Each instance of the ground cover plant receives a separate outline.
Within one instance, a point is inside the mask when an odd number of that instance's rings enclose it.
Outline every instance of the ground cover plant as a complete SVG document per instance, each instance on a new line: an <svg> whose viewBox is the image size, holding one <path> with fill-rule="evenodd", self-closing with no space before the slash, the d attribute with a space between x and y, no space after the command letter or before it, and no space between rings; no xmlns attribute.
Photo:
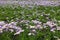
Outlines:
<svg viewBox="0 0 60 40"><path fill-rule="evenodd" d="M29 25L31 25L33 27L35 24L33 23L34 21L31 20L37 20L36 22L39 21L39 22L42 22L42 24L47 22L47 21L51 21L51 20L54 21L55 23L57 23L58 26L60 26L60 6L36 6L35 5L31 7L30 6L21 7L21 6L16 5L14 6L14 5L11 5L9 6L7 5L7 6L0 6L0 21L3 21L7 23L10 23L10 22L19 22L17 23L17 26L20 26L21 28L24 29L24 32L21 33L17 35L13 35L15 32L13 32L12 33L10 31L6 31L6 32L0 33L0 40L58 40L60 38L60 30L57 30L57 29L52 31L50 30L50 27L47 27L42 29L36 29L36 33L34 32L35 34L33 34L31 35L31 33L30 33L31 29L28 28ZM21 23L22 20L23 22ZM27 22L27 21L29 21ZM24 21L25 20L25 21ZM26 20L27 20L27 21ZM26 22L25 21L26 21ZM28 25L28 26L27 25ZM34 28L33 28L34 29Z"/></svg>

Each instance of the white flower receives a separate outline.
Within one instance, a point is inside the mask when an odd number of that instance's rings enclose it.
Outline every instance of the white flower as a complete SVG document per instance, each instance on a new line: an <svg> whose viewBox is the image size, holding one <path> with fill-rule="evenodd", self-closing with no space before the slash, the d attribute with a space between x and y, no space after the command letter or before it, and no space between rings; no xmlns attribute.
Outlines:
<svg viewBox="0 0 60 40"><path fill-rule="evenodd" d="M11 30L11 33L15 31L13 29L9 29L10 32Z"/></svg>
<svg viewBox="0 0 60 40"><path fill-rule="evenodd" d="M31 26L30 24L30 28L35 28L35 26Z"/></svg>
<svg viewBox="0 0 60 40"><path fill-rule="evenodd" d="M3 31L0 31L0 33L3 33Z"/></svg>
<svg viewBox="0 0 60 40"><path fill-rule="evenodd" d="M24 32L24 30L20 30L13 35L21 34L19 33Z"/></svg>
<svg viewBox="0 0 60 40"><path fill-rule="evenodd" d="M37 29L41 29L44 28L40 25L36 25L35 29L36 28Z"/></svg>
<svg viewBox="0 0 60 40"><path fill-rule="evenodd" d="M1 25L0 28L2 27Z"/></svg>
<svg viewBox="0 0 60 40"><path fill-rule="evenodd" d="M5 25L5 22L4 21L0 21L0 25Z"/></svg>
<svg viewBox="0 0 60 40"><path fill-rule="evenodd" d="M33 34L32 33L28 33L29 36Z"/></svg>
<svg viewBox="0 0 60 40"><path fill-rule="evenodd" d="M49 31L55 32L55 29L57 28L53 28Z"/></svg>
<svg viewBox="0 0 60 40"><path fill-rule="evenodd" d="M3 25L2 29L9 28L9 26L10 25L7 24Z"/></svg>
<svg viewBox="0 0 60 40"><path fill-rule="evenodd" d="M31 30L34 32L36 32L36 30Z"/></svg>
<svg viewBox="0 0 60 40"><path fill-rule="evenodd" d="M57 27L57 30L60 30L60 27Z"/></svg>
<svg viewBox="0 0 60 40"><path fill-rule="evenodd" d="M43 16L42 13L41 16Z"/></svg>
<svg viewBox="0 0 60 40"><path fill-rule="evenodd" d="M31 21L28 20L23 20L19 23L26 23L26 24Z"/></svg>
<svg viewBox="0 0 60 40"><path fill-rule="evenodd" d="M3 31L4 30L0 29L0 33L3 33Z"/></svg>
<svg viewBox="0 0 60 40"><path fill-rule="evenodd" d="M58 40L60 40L59 37Z"/></svg>
<svg viewBox="0 0 60 40"><path fill-rule="evenodd" d="M28 33L29 37L31 35L36 35L33 33Z"/></svg>
<svg viewBox="0 0 60 40"><path fill-rule="evenodd" d="M57 26L56 25L54 22L50 21L49 20L46 24L52 28L53 26Z"/></svg>
<svg viewBox="0 0 60 40"><path fill-rule="evenodd" d="M59 38L56 36L54 36L54 38Z"/></svg>
<svg viewBox="0 0 60 40"><path fill-rule="evenodd" d="M58 21L59 22L60 24L60 21Z"/></svg>
<svg viewBox="0 0 60 40"><path fill-rule="evenodd" d="M9 25L15 25L16 27L17 22L13 22L9 23Z"/></svg>
<svg viewBox="0 0 60 40"><path fill-rule="evenodd" d="M31 21L35 24L41 24L43 22L36 21L38 20L33 20Z"/></svg>
<svg viewBox="0 0 60 40"><path fill-rule="evenodd" d="M46 23L43 23L43 27L46 28L47 27Z"/></svg>

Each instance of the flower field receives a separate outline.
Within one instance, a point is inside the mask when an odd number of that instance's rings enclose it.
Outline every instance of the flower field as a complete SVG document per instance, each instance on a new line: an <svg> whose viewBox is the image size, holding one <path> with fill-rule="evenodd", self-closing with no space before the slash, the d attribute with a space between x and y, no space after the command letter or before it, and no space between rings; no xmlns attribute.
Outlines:
<svg viewBox="0 0 60 40"><path fill-rule="evenodd" d="M60 6L35 6L37 5L31 6L27 6L27 5L24 7L23 7L16 5L7 5L5 6L0 6L0 40L60 40Z"/></svg>

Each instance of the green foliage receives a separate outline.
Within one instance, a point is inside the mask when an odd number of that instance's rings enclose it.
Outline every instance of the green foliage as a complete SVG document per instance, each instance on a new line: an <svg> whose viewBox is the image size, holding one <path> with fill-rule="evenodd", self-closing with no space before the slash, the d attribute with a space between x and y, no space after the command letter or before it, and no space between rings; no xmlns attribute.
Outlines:
<svg viewBox="0 0 60 40"><path fill-rule="evenodd" d="M15 7L15 6L5 6L5 7L0 6L0 21L7 21L7 22L10 22L11 20L16 21L18 19L30 20L31 21L31 20L38 20L43 22L46 22L48 20L44 16L41 16L42 13L45 12L45 14L49 14L50 13L50 15L48 17L49 17L53 19L53 18L56 18L56 20L60 20L60 11L59 12L56 11L60 10L60 7L59 6L56 6L56 7L50 7L50 6L35 6L31 8L31 7L20 7L20 6ZM25 30L24 32L18 35L14 36L13 33L10 33L10 32L4 32L3 34L0 34L0 40L58 40L56 38L54 38L54 36L58 36L60 38L60 31L57 31L56 33L50 32L50 29L48 28L48 29L39 30L39 31L37 31L37 35L34 35L34 36L28 36L28 33L29 33L29 29L27 29L25 28L26 25L24 25L24 23L23 24L20 24L21 25L23 26L23 28ZM31 25L33 25L33 23L30 23ZM51 10L53 10L52 12ZM18 25L19 25L19 24Z"/></svg>

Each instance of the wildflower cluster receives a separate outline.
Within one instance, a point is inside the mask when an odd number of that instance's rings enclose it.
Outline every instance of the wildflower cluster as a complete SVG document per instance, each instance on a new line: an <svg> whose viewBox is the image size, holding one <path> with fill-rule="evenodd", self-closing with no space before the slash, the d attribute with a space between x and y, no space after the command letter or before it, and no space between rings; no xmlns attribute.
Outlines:
<svg viewBox="0 0 60 40"><path fill-rule="evenodd" d="M50 31L55 32L56 29L57 31L57 27L58 27L56 23L53 22L55 21L47 21L46 23L42 23L42 22L36 20L32 20L33 24L36 24L34 26L30 25L27 23L27 27L26 28L30 29L30 33L27 35L32 35L30 34L34 35L36 34L33 34L38 32L35 30L39 29L39 30L49 27L50 29ZM27 22L29 21L24 20Z"/></svg>
<svg viewBox="0 0 60 40"><path fill-rule="evenodd" d="M3 31L9 31L14 32L15 29L16 33L13 35L19 34L25 30L22 30L22 28L16 26L16 22L6 23L4 21L0 21L0 33L3 33Z"/></svg>

